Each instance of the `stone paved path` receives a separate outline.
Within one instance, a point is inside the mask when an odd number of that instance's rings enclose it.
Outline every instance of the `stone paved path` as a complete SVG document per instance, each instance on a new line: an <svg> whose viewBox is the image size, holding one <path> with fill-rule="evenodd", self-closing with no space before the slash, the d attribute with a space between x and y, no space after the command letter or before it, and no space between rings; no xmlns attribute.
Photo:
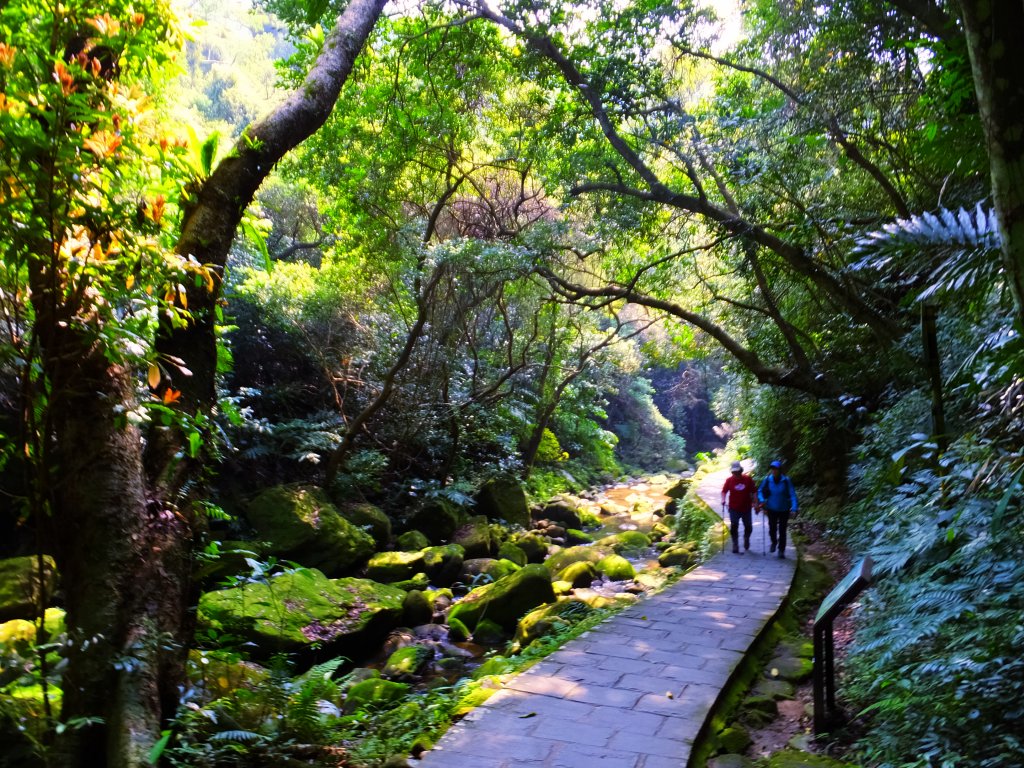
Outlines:
<svg viewBox="0 0 1024 768"><path fill-rule="evenodd" d="M679 768L687 766L691 748L720 693L754 639L776 613L791 584L795 568L795 560L760 555L760 521L755 519L755 548L744 556L722 551L673 586L625 610L570 643L514 679L446 733L435 748L411 764L426 768Z"/></svg>

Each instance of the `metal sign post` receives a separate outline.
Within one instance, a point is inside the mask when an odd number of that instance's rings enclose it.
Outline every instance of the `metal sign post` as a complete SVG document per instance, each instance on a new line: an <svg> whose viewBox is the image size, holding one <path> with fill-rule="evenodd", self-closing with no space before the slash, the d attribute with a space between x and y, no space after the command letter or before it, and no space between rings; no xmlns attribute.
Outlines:
<svg viewBox="0 0 1024 768"><path fill-rule="evenodd" d="M833 620L852 600L871 583L873 562L869 556L865 556L829 594L822 603L815 619L813 635L814 649L814 673L813 686L814 728L816 735L826 732L836 712L835 689Z"/></svg>

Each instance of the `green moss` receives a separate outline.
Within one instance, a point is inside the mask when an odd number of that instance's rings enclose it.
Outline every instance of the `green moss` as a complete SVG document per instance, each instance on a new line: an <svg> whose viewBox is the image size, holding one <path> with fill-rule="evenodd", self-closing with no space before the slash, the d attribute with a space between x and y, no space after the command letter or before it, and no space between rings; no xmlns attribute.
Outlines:
<svg viewBox="0 0 1024 768"><path fill-rule="evenodd" d="M498 550L498 558L510 561L521 567L527 565L527 556L525 551L520 547L510 541L501 544Z"/></svg>
<svg viewBox="0 0 1024 768"><path fill-rule="evenodd" d="M275 553L308 567L320 569L329 575L335 575L366 561L376 548L373 537L341 516L322 489L313 486L293 485L275 487L262 492L249 505L246 516L262 538L272 542Z"/></svg>
<svg viewBox="0 0 1024 768"><path fill-rule="evenodd" d="M343 711L348 714L364 708L371 704L392 703L401 699L411 690L408 684L376 678L370 678L357 683L349 688L343 703Z"/></svg>
<svg viewBox="0 0 1024 768"><path fill-rule="evenodd" d="M408 579L425 568L425 557L423 552L417 551L393 551L376 553L369 560L366 571L367 578L384 583L389 583Z"/></svg>
<svg viewBox="0 0 1024 768"><path fill-rule="evenodd" d="M720 748L723 752L741 754L752 744L752 740L747 730L739 726L732 726L724 729L717 735L716 740Z"/></svg>
<svg viewBox="0 0 1024 768"><path fill-rule="evenodd" d="M610 580L617 581L631 580L635 577L636 573L632 564L622 556L617 554L612 554L601 559L596 565L596 569Z"/></svg>
<svg viewBox="0 0 1024 768"><path fill-rule="evenodd" d="M430 547L430 542L428 537L418 530L409 530L399 536L396 541L397 547L402 550L411 551L421 550Z"/></svg>
<svg viewBox="0 0 1024 768"><path fill-rule="evenodd" d="M576 562L590 562L595 564L610 552L597 545L592 546L576 546L563 549L550 556L544 563L552 573L560 573L569 565Z"/></svg>
<svg viewBox="0 0 1024 768"><path fill-rule="evenodd" d="M597 546L610 550L617 554L625 552L635 552L643 550L650 546L651 541L647 534L637 530L631 531L624 531L604 537L596 542Z"/></svg>
<svg viewBox="0 0 1024 768"><path fill-rule="evenodd" d="M569 565L560 572L557 577L558 580L568 582L575 588L580 587L588 587L596 578L598 574L598 569L595 564L587 561L579 561Z"/></svg>
<svg viewBox="0 0 1024 768"><path fill-rule="evenodd" d="M433 658L433 651L428 647L421 645L412 645L397 649L390 655L382 671L384 677L396 680L404 680L418 675Z"/></svg>
<svg viewBox="0 0 1024 768"><path fill-rule="evenodd" d="M337 510L343 517L357 527L367 531L379 548L386 546L392 536L392 527L390 518L378 507L372 504L363 502L340 505Z"/></svg>
<svg viewBox="0 0 1024 768"><path fill-rule="evenodd" d="M277 575L266 582L253 582L240 587L205 593L199 600L198 626L233 633L251 641L264 653L296 650L318 643L328 643L358 636L367 631L393 626L401 617L405 593L397 588L367 580L350 578L331 580L315 569L305 569Z"/></svg>
<svg viewBox="0 0 1024 768"><path fill-rule="evenodd" d="M485 616L511 631L521 616L531 609L541 604L554 601L550 572L543 565L531 564L508 576L473 590L454 606L449 613L449 621L456 618L472 629Z"/></svg>
<svg viewBox="0 0 1024 768"><path fill-rule="evenodd" d="M768 759L766 764L767 768L857 768L852 765L824 755L810 753L797 750L788 749L773 754Z"/></svg>

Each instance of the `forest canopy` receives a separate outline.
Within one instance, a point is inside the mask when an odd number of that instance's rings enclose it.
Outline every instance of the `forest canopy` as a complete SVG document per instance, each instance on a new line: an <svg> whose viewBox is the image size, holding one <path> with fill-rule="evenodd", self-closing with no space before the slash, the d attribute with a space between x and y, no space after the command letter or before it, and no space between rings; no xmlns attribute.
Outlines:
<svg viewBox="0 0 1024 768"><path fill-rule="evenodd" d="M871 725L850 750L875 765L1017 765L1019 715L999 703L1020 698L1020 594L1021 332L1024 328L1024 59L1020 4L899 0L818 4L751 2L732 8L663 0L504 3L262 0L252 8L228 2L8 0L0 9L0 528L4 558L32 557L36 581L55 589L32 588L32 653L4 648L0 711L41 765L185 764L188 672L210 561L253 530L259 493L300 485L340 510L372 505L387 531L484 508L489 487L511 483L535 502L645 473L680 472L708 452L787 462L787 472L812 490L816 521L851 548L873 554L886 579L866 606L852 659L850 702ZM61 628L45 622L54 606L64 611ZM31 688L33 705L10 703Z"/></svg>

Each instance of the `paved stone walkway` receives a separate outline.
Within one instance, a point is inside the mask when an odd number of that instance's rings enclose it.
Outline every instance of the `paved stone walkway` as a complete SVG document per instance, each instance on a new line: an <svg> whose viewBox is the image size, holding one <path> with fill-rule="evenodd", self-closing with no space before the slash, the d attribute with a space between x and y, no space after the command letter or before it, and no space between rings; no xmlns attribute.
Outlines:
<svg viewBox="0 0 1024 768"><path fill-rule="evenodd" d="M791 584L796 561L760 554L760 516L755 517L753 549L744 555L732 554L730 546L665 590L622 611L505 684L504 688L447 732L434 749L412 764L425 768L680 768L688 765L691 748L720 693L755 638L776 613Z"/></svg>

